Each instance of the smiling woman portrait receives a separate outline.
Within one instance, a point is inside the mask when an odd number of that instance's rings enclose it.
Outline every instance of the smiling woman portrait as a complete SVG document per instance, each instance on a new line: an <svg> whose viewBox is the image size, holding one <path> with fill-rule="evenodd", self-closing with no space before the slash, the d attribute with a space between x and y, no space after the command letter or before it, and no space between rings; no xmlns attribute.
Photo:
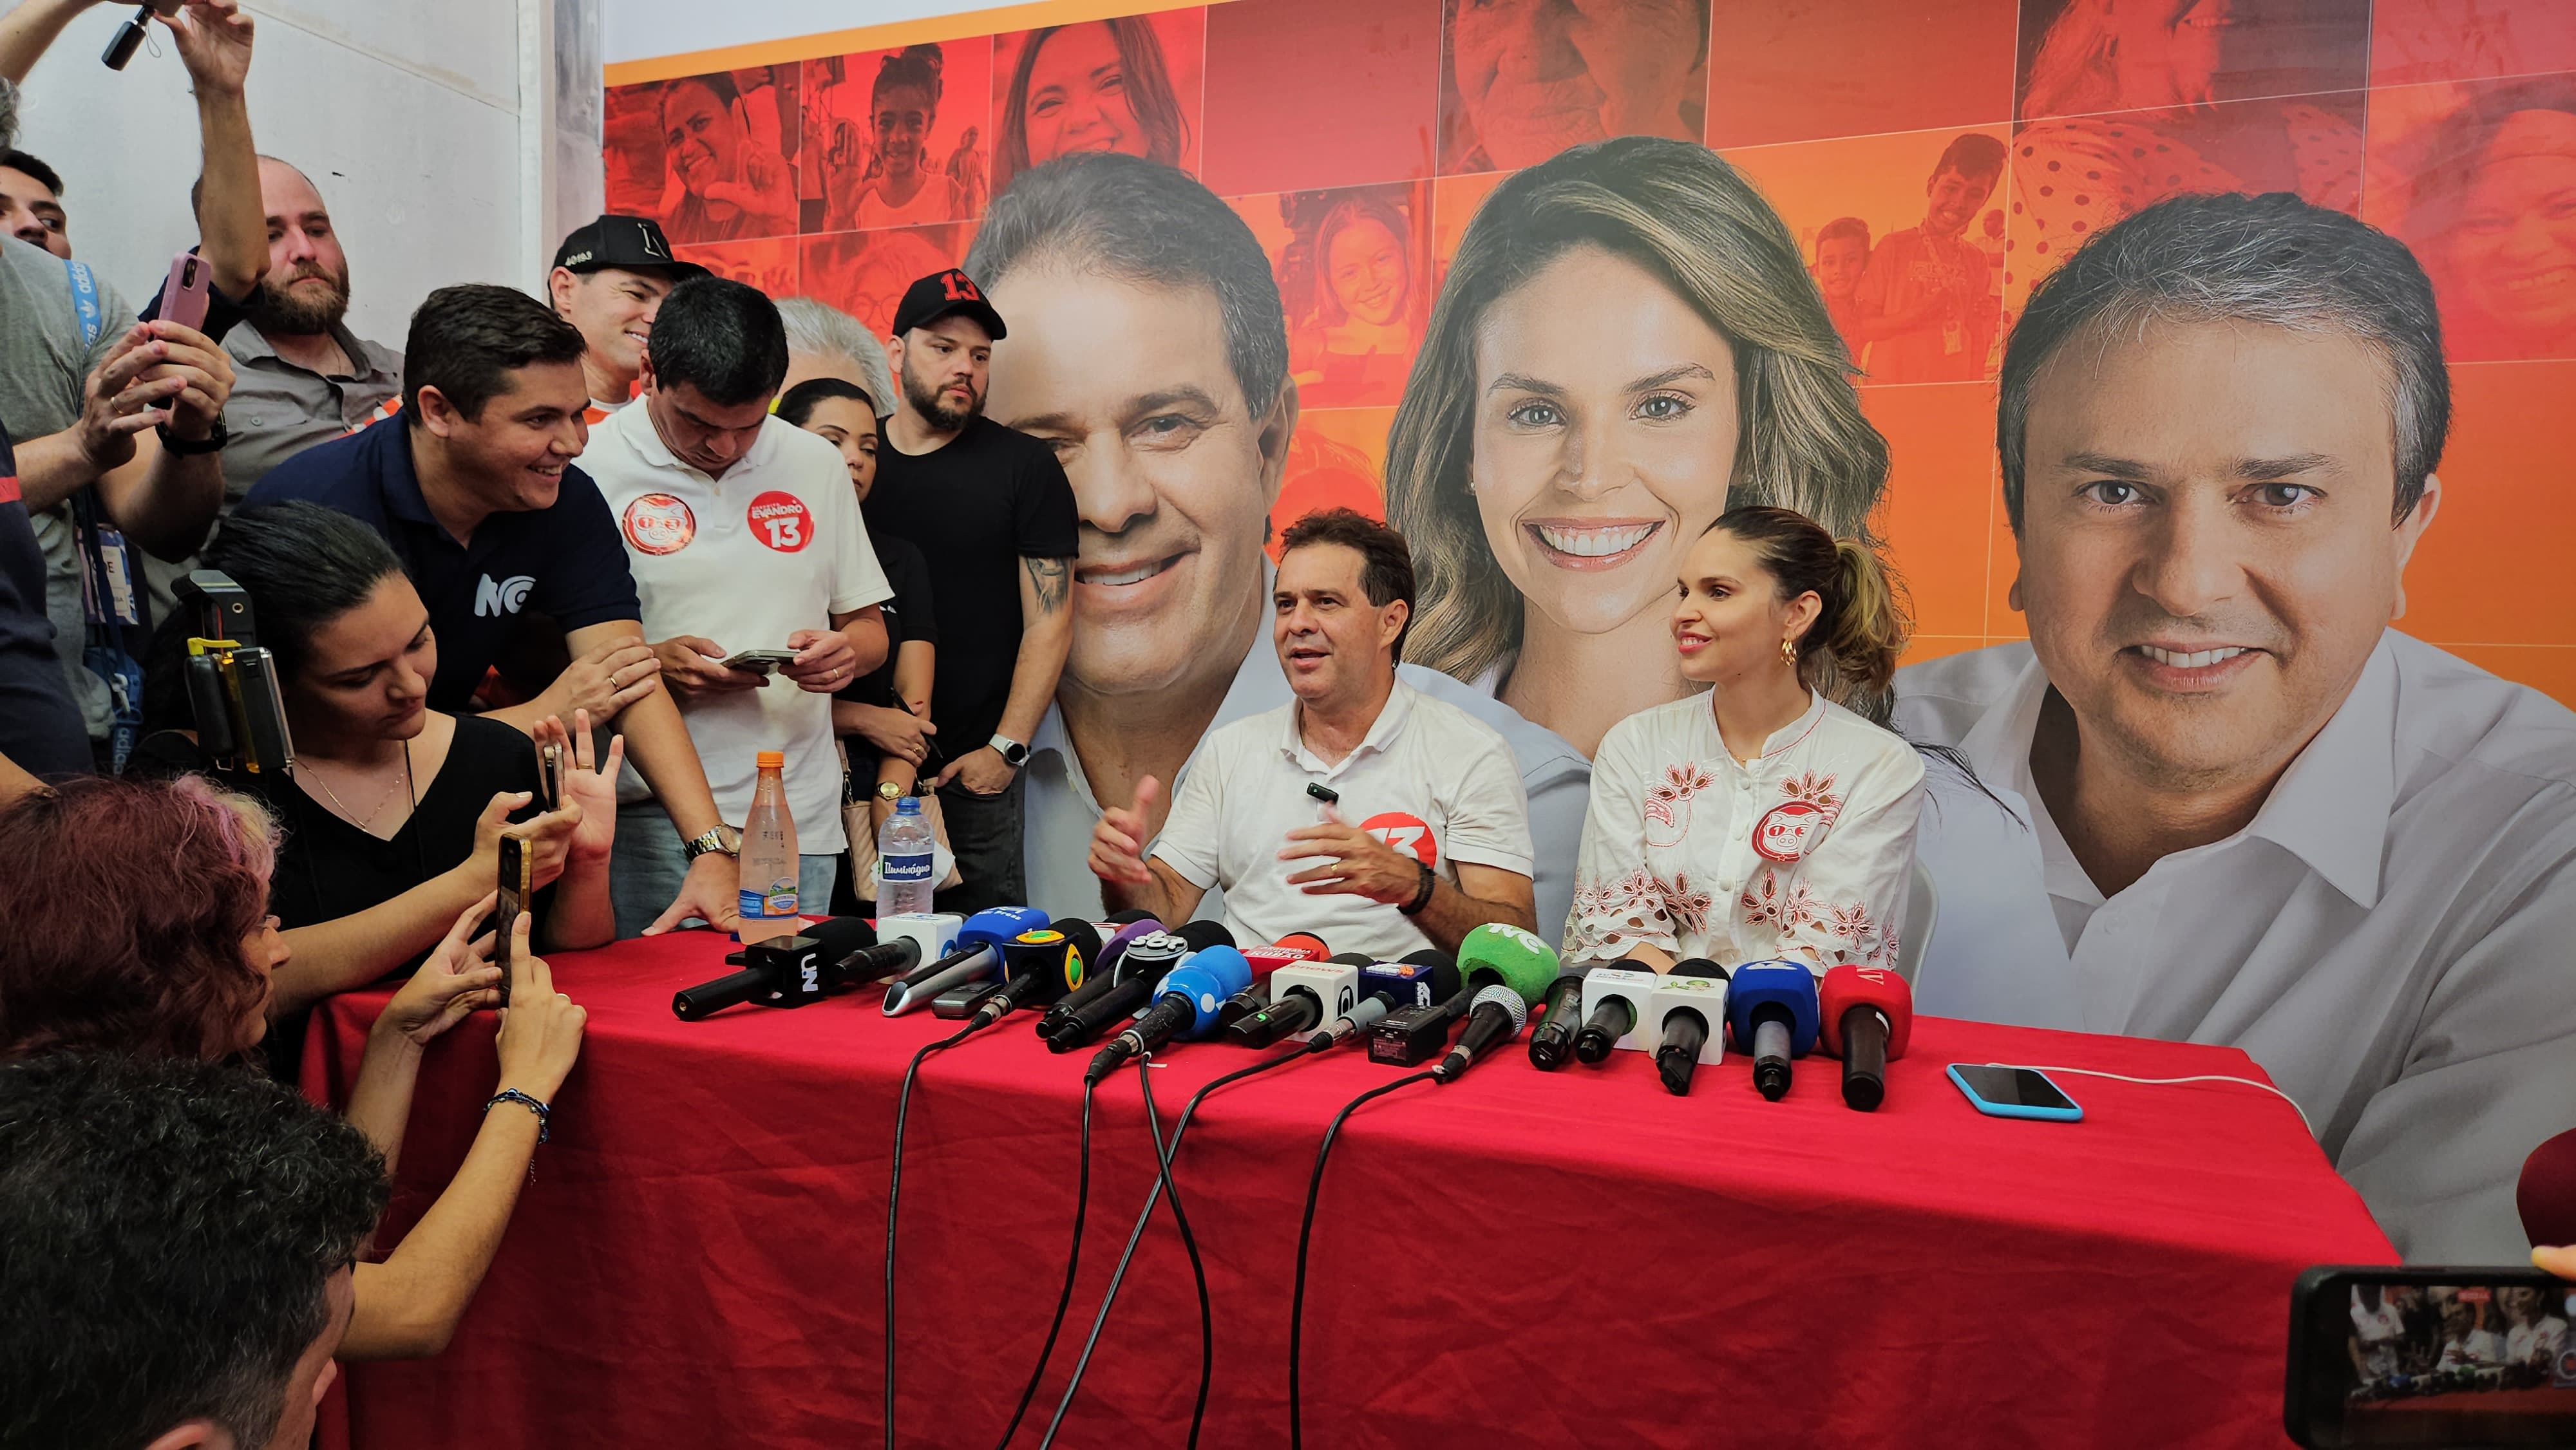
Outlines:
<svg viewBox="0 0 2576 1450"><path fill-rule="evenodd" d="M1888 473L1887 443L1861 413L1846 353L1791 233L1753 187L1718 155L1694 144L1634 136L1573 149L1502 183L1465 231L1388 438L1387 515L1409 537L1422 580L1408 658L1484 687L1589 755L1616 720L1693 692L1674 660L1664 620L1685 550L1727 508L1769 503L1799 510L1835 536L1861 540ZM1884 692L1862 691L1845 703L1876 721L1886 718ZM1839 681L1818 679L1819 688L1840 699Z"/></svg>

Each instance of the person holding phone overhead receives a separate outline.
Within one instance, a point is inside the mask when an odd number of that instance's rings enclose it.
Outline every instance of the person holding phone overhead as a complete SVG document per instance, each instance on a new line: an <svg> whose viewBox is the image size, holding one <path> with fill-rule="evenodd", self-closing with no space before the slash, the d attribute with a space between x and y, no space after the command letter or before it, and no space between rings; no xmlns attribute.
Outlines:
<svg viewBox="0 0 2576 1450"><path fill-rule="evenodd" d="M1848 691L1884 690L1907 633L1886 568L1869 546L1833 536L1795 511L1754 505L1721 514L1684 553L1668 621L1683 676L1711 689L1634 715L1610 729L1593 761L1592 793L1563 955L1569 965L1628 961L1663 972L1678 959L1801 961L1817 972L1838 964L1895 964L1926 769L1912 746L1832 699L1816 682L1828 672Z"/></svg>
<svg viewBox="0 0 2576 1450"><path fill-rule="evenodd" d="M585 457L619 526L641 595L644 628L702 759L720 813L737 830L750 814L760 751L779 751L800 853L798 903L817 912L829 902L845 841L831 697L883 663L889 650L880 605L893 594L869 541L844 461L832 445L770 412L789 362L785 330L775 304L753 287L704 276L681 284L662 302L642 362L643 399L592 431ZM615 890L621 935L648 924L688 869L658 802L630 793L619 814L639 844L620 855Z"/></svg>
<svg viewBox="0 0 2576 1450"><path fill-rule="evenodd" d="M426 609L391 549L363 524L313 503L294 502L238 511L207 555L206 566L228 575L248 594L262 644L272 650L297 761L288 774L209 770L212 777L262 803L284 830L268 901L293 955L274 975L272 1057L293 1077L306 1010L324 997L415 968L464 910L495 891L503 832L519 833L532 860L534 941L547 950L590 948L612 939L607 880L615 825L612 785L624 742L595 757L586 715L540 723L539 740L569 747L580 767L565 773L565 801L548 810L536 750L527 735L481 716L444 714L425 703L439 648ZM166 771L203 770L177 669L195 622L185 615L164 621L155 637L141 762Z"/></svg>

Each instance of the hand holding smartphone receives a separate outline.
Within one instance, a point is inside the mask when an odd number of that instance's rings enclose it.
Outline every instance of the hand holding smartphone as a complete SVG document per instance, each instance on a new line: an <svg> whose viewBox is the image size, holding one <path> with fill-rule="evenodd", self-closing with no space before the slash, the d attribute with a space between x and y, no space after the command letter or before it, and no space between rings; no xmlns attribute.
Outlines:
<svg viewBox="0 0 2576 1450"><path fill-rule="evenodd" d="M494 961L502 970L498 1005L505 1008L510 1005L512 979L515 973L515 927L526 909L531 892L531 862L525 837L508 831L499 840L499 876L494 923L495 934Z"/></svg>
<svg viewBox="0 0 2576 1450"><path fill-rule="evenodd" d="M737 652L722 661L723 667L766 676L776 669L793 662L797 657L797 651L778 649L751 649Z"/></svg>
<svg viewBox="0 0 2576 1450"><path fill-rule="evenodd" d="M175 256L160 297L158 319L201 331L209 310L211 268L200 256L184 251Z"/></svg>

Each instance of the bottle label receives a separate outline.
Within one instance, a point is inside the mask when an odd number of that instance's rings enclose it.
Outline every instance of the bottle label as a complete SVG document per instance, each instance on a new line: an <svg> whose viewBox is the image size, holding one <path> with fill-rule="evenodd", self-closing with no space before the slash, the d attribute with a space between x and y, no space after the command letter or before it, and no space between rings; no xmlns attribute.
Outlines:
<svg viewBox="0 0 2576 1450"><path fill-rule="evenodd" d="M933 856L930 852L915 854L881 856L881 880L894 883L928 882L932 879Z"/></svg>
<svg viewBox="0 0 2576 1450"><path fill-rule="evenodd" d="M739 891L738 910L743 917L762 918L793 917L799 915L799 893L797 880L784 878L772 883L765 893L756 887L744 887Z"/></svg>

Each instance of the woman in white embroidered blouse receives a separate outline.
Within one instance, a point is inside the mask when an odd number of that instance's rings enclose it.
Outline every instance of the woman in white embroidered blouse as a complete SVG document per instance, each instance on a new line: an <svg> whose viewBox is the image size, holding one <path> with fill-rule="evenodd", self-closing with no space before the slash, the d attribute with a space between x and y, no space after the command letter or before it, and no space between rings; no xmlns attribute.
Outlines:
<svg viewBox="0 0 2576 1450"><path fill-rule="evenodd" d="M1564 955L1569 966L1626 961L1662 972L1682 958L1704 958L1726 966L1779 957L1822 970L1838 963L1893 963L1910 880L1925 766L1909 743L1827 698L1827 691L1884 693L1906 631L1885 566L1864 542L1838 540L1794 510L1747 506L1718 517L1686 555L1670 622L1685 678L1710 683L1710 691L1634 714L1611 728L1597 753Z"/></svg>

